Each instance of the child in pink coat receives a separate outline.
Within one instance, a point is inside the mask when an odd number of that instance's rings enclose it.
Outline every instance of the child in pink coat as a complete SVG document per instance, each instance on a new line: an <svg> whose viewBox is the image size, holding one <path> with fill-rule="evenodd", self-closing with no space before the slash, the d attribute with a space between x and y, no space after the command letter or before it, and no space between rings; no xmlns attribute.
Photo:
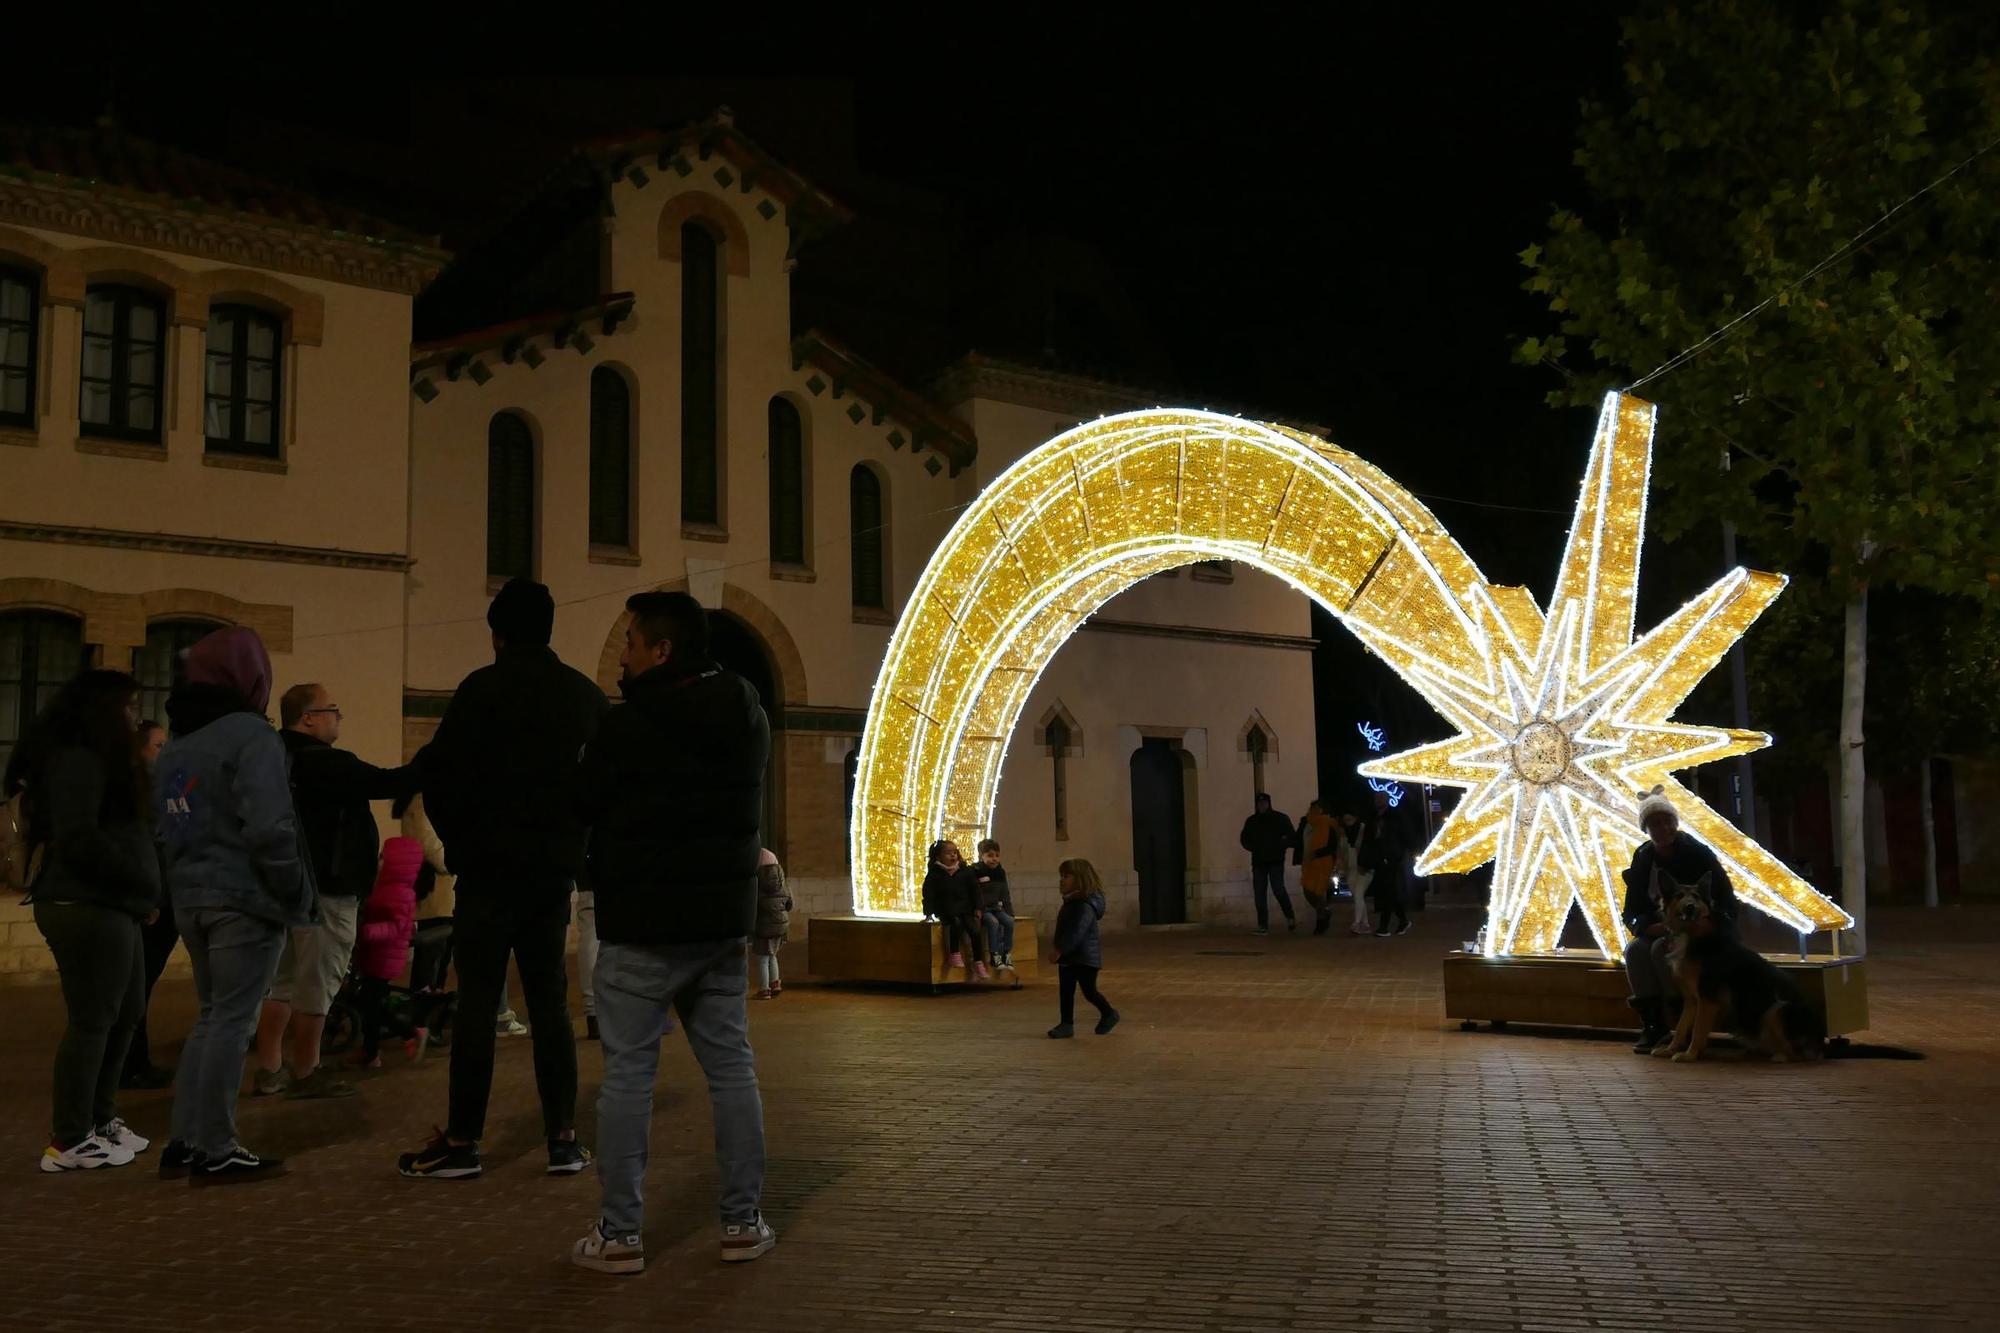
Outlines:
<svg viewBox="0 0 2000 1333"><path fill-rule="evenodd" d="M424 858L422 844L413 838L391 837L383 845L377 879L363 909L352 964L359 983L357 1000L361 1011L363 1048L358 1062L367 1067L379 1067L378 1051L390 990L407 966L413 937L416 906L415 883Z"/></svg>

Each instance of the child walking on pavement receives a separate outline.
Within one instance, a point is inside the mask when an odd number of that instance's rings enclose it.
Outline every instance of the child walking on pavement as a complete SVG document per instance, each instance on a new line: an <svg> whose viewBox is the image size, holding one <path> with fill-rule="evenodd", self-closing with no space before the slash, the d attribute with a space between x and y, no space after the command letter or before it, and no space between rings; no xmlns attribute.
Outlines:
<svg viewBox="0 0 2000 1333"><path fill-rule="evenodd" d="M978 842L979 862L973 869L982 919L992 965L1000 967L1011 966L1015 923L1013 906L1006 873L1000 861L1000 846L996 839L987 838Z"/></svg>
<svg viewBox="0 0 2000 1333"><path fill-rule="evenodd" d="M1096 980L1103 963L1099 922L1106 908L1099 875L1086 859L1069 859L1059 865L1059 886L1063 901L1055 927L1051 960L1059 966L1060 1022L1047 1033L1050 1038L1073 1038L1074 995L1078 988L1101 1015L1094 1032L1101 1036L1112 1032L1121 1017L1097 989Z"/></svg>
<svg viewBox="0 0 2000 1333"><path fill-rule="evenodd" d="M776 998L783 991L777 958L787 934L793 902L786 888L783 870L774 853L767 848L761 850L757 869L758 897L755 931L751 952L754 967L753 980L757 987L755 998L765 1000Z"/></svg>

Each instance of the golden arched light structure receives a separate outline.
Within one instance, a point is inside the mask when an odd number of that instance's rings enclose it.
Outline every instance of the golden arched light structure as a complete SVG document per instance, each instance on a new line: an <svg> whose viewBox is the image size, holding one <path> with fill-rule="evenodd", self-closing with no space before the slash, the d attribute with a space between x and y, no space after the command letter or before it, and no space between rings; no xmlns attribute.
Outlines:
<svg viewBox="0 0 2000 1333"><path fill-rule="evenodd" d="M1605 950L1622 944L1619 873L1636 841L1637 791L1667 782L1689 830L1716 849L1743 899L1803 930L1850 924L1846 915L1669 777L1672 771L1768 745L1763 734L1671 723L1672 710L1782 588L1782 578L1737 570L1636 644L1632 616L1654 413L1647 403L1608 396L1555 596L1546 614L1525 589L1492 586L1425 507L1369 463L1299 431L1204 412L1165 410L1108 417L1065 433L1022 458L977 496L934 554L897 626L871 700L857 776L853 846L855 911L866 916L915 914L930 840L986 834L1008 739L1037 677L1060 646L1103 602L1151 574L1204 558L1237 560L1281 578L1328 608L1459 729L1454 739L1364 765L1367 774L1465 787L1469 792L1417 865L1421 873L1468 869L1496 859L1488 948L1495 953L1553 949L1573 901Z"/></svg>

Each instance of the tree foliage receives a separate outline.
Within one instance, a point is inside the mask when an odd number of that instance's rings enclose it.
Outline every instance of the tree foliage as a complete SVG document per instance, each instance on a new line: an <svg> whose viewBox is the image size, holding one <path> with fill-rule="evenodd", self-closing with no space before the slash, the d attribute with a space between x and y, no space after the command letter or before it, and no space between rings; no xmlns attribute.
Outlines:
<svg viewBox="0 0 2000 1333"><path fill-rule="evenodd" d="M1992 59L1994 19L1971 6L1958 13L1842 0L1829 6L1704 1L1648 10L1625 23L1623 103L1586 105L1578 161L1590 191L1588 206L1556 212L1545 240L1523 252L1530 290L1546 295L1557 332L1522 343L1519 358L1563 373L1553 404L1586 403L1645 374L1767 298L1773 304L1639 392L1662 407L1653 517L1668 536L1720 518L1734 519L1759 561L1789 570L1814 569L1842 594L1874 583L1983 595L2000 583L2000 399L2000 150L1989 151L1893 217L1847 255L1801 283L1808 271L1898 204L2000 137L2000 69Z"/></svg>

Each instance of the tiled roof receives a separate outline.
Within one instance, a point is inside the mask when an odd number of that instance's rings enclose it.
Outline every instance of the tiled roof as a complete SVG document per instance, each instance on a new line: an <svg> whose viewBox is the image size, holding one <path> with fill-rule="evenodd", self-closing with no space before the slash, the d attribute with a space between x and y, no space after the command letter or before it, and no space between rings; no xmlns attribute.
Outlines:
<svg viewBox="0 0 2000 1333"><path fill-rule="evenodd" d="M149 197L173 208L195 211L217 210L339 235L347 239L389 247L437 251L440 238L409 230L382 219L323 200L306 192L255 178L244 172L113 128L75 129L0 126L0 177L119 191Z"/></svg>

